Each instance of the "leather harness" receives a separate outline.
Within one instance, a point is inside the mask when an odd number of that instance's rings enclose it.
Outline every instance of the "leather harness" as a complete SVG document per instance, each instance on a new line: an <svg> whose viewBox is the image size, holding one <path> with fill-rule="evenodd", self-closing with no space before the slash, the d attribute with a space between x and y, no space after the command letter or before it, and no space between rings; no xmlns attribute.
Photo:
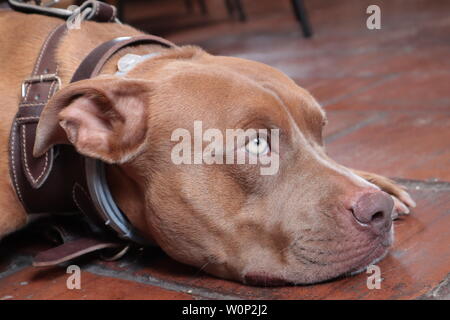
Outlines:
<svg viewBox="0 0 450 320"><path fill-rule="evenodd" d="M140 245L148 244L147 240L138 233L116 205L107 187L104 177L104 165L101 161L80 155L71 145L56 145L40 157L34 157L33 152L36 130L41 113L49 100L63 85L58 75L59 67L56 60L56 50L68 29L65 23L53 29L43 44L30 77L24 80L21 88L22 96L11 130L9 148L9 160L11 181L19 199L28 214L43 213L53 213L82 212L90 230L82 236L71 234L67 236L68 232L55 227L64 242L61 246L39 253L34 260L34 266L43 266L54 265L100 249L115 248L117 256L121 256L131 244L136 243ZM84 58L71 78L71 83L97 76L107 61L120 50L126 47L147 44L156 44L168 48L175 46L168 41L150 34L132 37L122 37L110 40L99 45ZM87 1L91 9L87 19L98 22L110 22L115 20L116 11L114 7L97 1Z"/></svg>

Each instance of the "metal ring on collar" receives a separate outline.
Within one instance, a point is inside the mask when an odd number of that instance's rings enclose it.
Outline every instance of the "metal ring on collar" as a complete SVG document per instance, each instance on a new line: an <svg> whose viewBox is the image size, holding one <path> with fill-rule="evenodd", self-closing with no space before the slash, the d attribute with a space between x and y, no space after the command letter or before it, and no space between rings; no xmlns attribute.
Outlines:
<svg viewBox="0 0 450 320"><path fill-rule="evenodd" d="M106 178L104 162L93 158L85 157L85 167L88 190L94 204L98 212L102 215L106 225L115 230L120 238L134 242L143 245L152 245L153 243L143 237L137 229L135 229L117 205L110 191Z"/></svg>

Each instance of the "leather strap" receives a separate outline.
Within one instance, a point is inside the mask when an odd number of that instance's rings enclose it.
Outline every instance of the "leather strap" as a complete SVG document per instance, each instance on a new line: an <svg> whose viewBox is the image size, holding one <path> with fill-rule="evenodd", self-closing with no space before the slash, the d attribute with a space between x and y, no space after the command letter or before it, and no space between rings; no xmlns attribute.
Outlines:
<svg viewBox="0 0 450 320"><path fill-rule="evenodd" d="M87 15L86 20L94 21L99 22L113 22L117 15L117 9L113 6L103 2L97 1L86 1L80 6L79 10L82 12L87 8L92 8L90 14Z"/></svg>
<svg viewBox="0 0 450 320"><path fill-rule="evenodd" d="M80 179L76 176L83 170L83 159L69 146L57 146L51 149L42 156L37 158L33 157L33 150L35 139L35 133L41 112L51 97L62 85L58 73L58 66L56 62L56 49L67 29L65 22L53 30L45 40L38 56L32 73L22 84L21 93L22 97L19 105L19 109L13 122L10 135L9 152L10 174L13 186L19 199L28 213L35 213L69 211L76 210L74 203L75 184ZM115 7L98 1L87 1L80 6L80 11L89 10L86 19L102 22L108 22L115 19L116 11ZM42 7L25 3L21 1L10 1L10 5L16 10L33 13L40 13ZM66 163L71 163L72 170L65 169ZM55 164L54 158L57 153L60 160ZM47 8L52 11L56 8Z"/></svg>
<svg viewBox="0 0 450 320"><path fill-rule="evenodd" d="M42 235L48 240L57 245L56 247L43 251L38 254L34 257L33 265L37 267L51 266L74 259L88 253L105 249L113 249L111 253L113 258L123 253L123 243L116 241L112 238L106 238L93 232L86 220L77 215L66 215L62 216L52 216L42 219L30 229ZM102 257L109 260L112 257Z"/></svg>
<svg viewBox="0 0 450 320"><path fill-rule="evenodd" d="M49 34L42 48L38 57L32 74L29 78L24 80L21 90L22 97L16 119L21 150L21 155L25 176L32 187L36 189L40 187L45 181L51 169L53 161L53 150L49 150L46 154L38 158L34 158L32 153L35 137L36 126L43 108L54 93L58 90L61 85L61 81L58 75L58 66L56 62L56 49L60 40L65 33L66 29L65 25L60 25Z"/></svg>
<svg viewBox="0 0 450 320"><path fill-rule="evenodd" d="M97 76L107 61L116 53L121 49L126 47L147 44L157 44L166 47L166 48L175 47L174 44L162 38L151 35L142 35L144 36L126 37L119 37L106 42L97 47L84 59L75 72L70 82L74 82L90 78Z"/></svg>
<svg viewBox="0 0 450 320"><path fill-rule="evenodd" d="M48 197L52 198L52 210L61 210L70 211L76 208L66 204L71 202L68 188L66 184L55 176L63 173L61 166L54 167L55 148L51 149L41 157L36 158L32 155L35 138L35 133L41 112L49 99L59 88L61 84L58 74L58 67L55 56L57 45L65 33L67 27L63 24L53 30L46 39L37 58L34 68L29 78L25 79L22 85L21 92L22 96L17 113L12 125L9 147L10 173L14 188L27 213L35 213L49 212ZM66 153L61 159L68 162L74 157ZM66 173L66 177L70 180L74 178L72 173Z"/></svg>
<svg viewBox="0 0 450 320"><path fill-rule="evenodd" d="M80 238L75 240L68 242L54 248L38 253L34 258L33 262L33 266L38 267L52 266L68 261L72 260L76 258L92 252L109 248L113 248L116 249L121 248L123 244L116 242L107 242L94 238Z"/></svg>

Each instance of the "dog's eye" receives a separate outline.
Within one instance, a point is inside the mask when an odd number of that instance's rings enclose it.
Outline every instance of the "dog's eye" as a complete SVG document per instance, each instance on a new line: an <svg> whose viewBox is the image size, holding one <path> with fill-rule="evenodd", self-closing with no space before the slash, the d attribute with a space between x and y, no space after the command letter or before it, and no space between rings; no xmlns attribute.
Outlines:
<svg viewBox="0 0 450 320"><path fill-rule="evenodd" d="M269 144L264 138L258 137L249 141L246 146L246 151L249 153L256 155L264 155L268 153L270 149Z"/></svg>

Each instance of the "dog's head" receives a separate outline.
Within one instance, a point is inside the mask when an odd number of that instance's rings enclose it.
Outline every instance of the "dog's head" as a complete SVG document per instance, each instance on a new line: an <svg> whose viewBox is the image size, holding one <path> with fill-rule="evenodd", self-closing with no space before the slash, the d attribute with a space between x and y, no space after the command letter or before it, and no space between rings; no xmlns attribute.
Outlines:
<svg viewBox="0 0 450 320"><path fill-rule="evenodd" d="M117 201L132 223L176 260L198 267L214 275L254 284L313 283L360 270L385 254L392 241L391 211L394 205L391 197L328 157L323 146L322 131L326 122L325 113L311 95L282 73L263 64L235 58L211 56L196 48L182 48L141 63L124 77L102 76L68 85L54 96L43 112L38 128L35 155L41 154L55 143L72 143L80 153L111 163L107 176ZM238 129L232 146L228 145L226 129ZM245 159L244 163L223 160L231 154L230 160Z"/></svg>

